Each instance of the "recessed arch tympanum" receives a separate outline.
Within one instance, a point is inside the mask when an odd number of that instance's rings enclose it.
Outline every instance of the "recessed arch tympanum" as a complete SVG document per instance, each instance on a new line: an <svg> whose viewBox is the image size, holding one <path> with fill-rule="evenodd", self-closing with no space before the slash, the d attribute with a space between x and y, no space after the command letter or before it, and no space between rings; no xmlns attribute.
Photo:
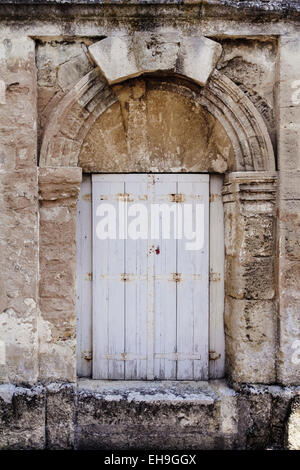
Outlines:
<svg viewBox="0 0 300 470"><path fill-rule="evenodd" d="M191 172L266 171L275 169L273 149L266 127L261 116L252 103L232 81L214 69L220 54L220 45L205 38L169 38L138 35L133 39L118 39L119 60L109 60L117 50L114 41L106 39L91 46L91 53L98 66L79 81L76 85L60 102L52 112L44 133L40 158L40 167L81 166L86 172L121 171L186 171ZM136 53L131 52L136 45Z"/></svg>

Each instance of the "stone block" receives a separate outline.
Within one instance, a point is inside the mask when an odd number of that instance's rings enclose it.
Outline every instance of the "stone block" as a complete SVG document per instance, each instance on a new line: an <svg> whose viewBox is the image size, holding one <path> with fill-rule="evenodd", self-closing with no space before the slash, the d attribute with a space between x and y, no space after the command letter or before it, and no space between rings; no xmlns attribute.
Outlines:
<svg viewBox="0 0 300 470"><path fill-rule="evenodd" d="M294 399L291 407L291 411L288 419L287 428L287 446L289 450L300 450L300 395Z"/></svg>
<svg viewBox="0 0 300 470"><path fill-rule="evenodd" d="M0 105L0 125L1 129L0 144L0 168L4 170L11 169L19 169L35 165L37 154L36 142L37 138L37 123L36 100L37 94L35 60L35 41L27 37L0 37L0 57L1 79L5 86L5 98Z"/></svg>
<svg viewBox="0 0 300 470"><path fill-rule="evenodd" d="M189 37L181 37L176 33L155 34L149 33L136 33L131 37L127 36L117 37L110 37L93 44L89 48L89 52L96 63L110 84L116 83L142 75L143 73L160 71L173 72L183 75L195 81L200 85L204 86L207 80L214 69L222 51L221 45L211 40L201 36Z"/></svg>
<svg viewBox="0 0 300 470"><path fill-rule="evenodd" d="M225 303L225 327L226 349L226 369L232 381L240 383L271 383L275 381L275 362L276 340L276 315L274 303L271 301L237 300L227 296Z"/></svg>
<svg viewBox="0 0 300 470"><path fill-rule="evenodd" d="M300 177L300 170L293 169L292 171L288 170L284 170L280 171L279 176L279 205L281 206L284 200L292 201L295 200L300 200L300 187L299 183ZM284 205L283 208L284 210Z"/></svg>
<svg viewBox="0 0 300 470"><path fill-rule="evenodd" d="M300 260L300 200L292 200L288 201L284 200L280 200L279 221L279 227L280 233L279 246L281 256L285 258L290 261Z"/></svg>
<svg viewBox="0 0 300 470"><path fill-rule="evenodd" d="M283 171L288 170L299 170L300 168L300 106L295 107L281 107L279 113L279 137L278 142L279 164L279 170Z"/></svg>
<svg viewBox="0 0 300 470"><path fill-rule="evenodd" d="M179 50L181 43L179 34L175 31L170 33L159 34L147 33L135 33L129 47L131 47L134 52L138 73L139 76L143 70L151 72L154 72L159 70L170 71L174 70Z"/></svg>
<svg viewBox="0 0 300 470"><path fill-rule="evenodd" d="M43 387L39 386L31 388L15 387L11 385L2 385L0 388L0 449L5 450L23 450L44 449L45 445L45 391Z"/></svg>
<svg viewBox="0 0 300 470"><path fill-rule="evenodd" d="M272 398L267 388L248 386L250 387L244 386L238 398L239 422L239 431L241 439L242 448L248 450L262 450L267 448L270 444L270 437L272 414Z"/></svg>
<svg viewBox="0 0 300 470"><path fill-rule="evenodd" d="M73 449L74 444L75 409L75 401L76 391L73 385L69 384L62 384L54 383L47 386L46 392L47 398L46 421L46 449L63 450Z"/></svg>
<svg viewBox="0 0 300 470"><path fill-rule="evenodd" d="M284 35L280 37L279 46L279 55L280 71L279 69L280 85L283 92L284 88L288 94L283 94L280 96L282 105L287 106L291 106L295 104L292 100L292 90L296 89L291 86L294 80L299 80L300 74L300 65L298 60L300 51L300 41L299 36Z"/></svg>
<svg viewBox="0 0 300 470"><path fill-rule="evenodd" d="M255 257L269 257L273 256L274 252L275 244L275 223L274 219L272 215L257 214L257 215L245 218L244 236L243 241L242 247L243 253Z"/></svg>
<svg viewBox="0 0 300 470"><path fill-rule="evenodd" d="M80 380L78 392L77 437L76 448L81 449L186 449L213 449L236 448L238 439L237 430L237 404L235 391L229 389L223 381L215 381L211 384L202 383L158 382L153 383L133 382L128 383L118 382Z"/></svg>
<svg viewBox="0 0 300 470"><path fill-rule="evenodd" d="M37 352L38 346L37 331L38 303L37 294L38 272L38 211L37 188L37 169L28 169L2 172L0 176L0 197L1 213L0 236L1 251L0 260L1 307L0 314L0 326L3 355L2 365L3 373L2 381L10 380L14 383L26 383L31 384L35 383L38 373L38 359Z"/></svg>
<svg viewBox="0 0 300 470"><path fill-rule="evenodd" d="M300 152L299 148L300 144L300 68L299 64L300 44L299 36L282 36L279 42L279 81L277 85L278 91L279 136L278 142L279 160L279 170L287 170L300 169Z"/></svg>
<svg viewBox="0 0 300 470"><path fill-rule="evenodd" d="M278 382L285 385L299 385L300 381L300 325L299 314L300 308L299 287L297 290L286 292L280 296L279 302L280 314L279 344L278 367ZM291 274L296 275L291 268ZM292 295L296 293L296 298Z"/></svg>
<svg viewBox="0 0 300 470"><path fill-rule="evenodd" d="M204 37L184 37L180 43L180 48L178 60L178 64L176 68L176 72L186 76L200 85L204 86L220 58L222 51L222 45Z"/></svg>
<svg viewBox="0 0 300 470"><path fill-rule="evenodd" d="M65 92L69 91L77 82L93 68L91 63L88 59L87 54L83 51L73 58L70 58L59 66L57 72L57 82L61 89Z"/></svg>
<svg viewBox="0 0 300 470"><path fill-rule="evenodd" d="M274 261L273 257L267 257L255 258L243 260L242 255L233 257L229 256L226 257L225 282L225 286L227 294L235 298L241 299L266 300L273 299L275 294L274 277Z"/></svg>

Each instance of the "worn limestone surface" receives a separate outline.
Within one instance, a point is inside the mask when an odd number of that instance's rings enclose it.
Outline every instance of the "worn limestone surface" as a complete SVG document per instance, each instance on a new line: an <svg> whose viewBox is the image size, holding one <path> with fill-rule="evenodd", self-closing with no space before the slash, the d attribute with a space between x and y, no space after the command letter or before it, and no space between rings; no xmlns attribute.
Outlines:
<svg viewBox="0 0 300 470"><path fill-rule="evenodd" d="M97 65L110 84L112 84L132 78L137 77L145 73L154 72L158 70L162 72L169 72L182 75L192 80L198 84L204 86L216 65L222 51L221 46L217 43L206 38L197 36L193 37L182 37L177 33L158 34L144 33L136 33L131 36L107 38L94 44L89 47L89 52Z"/></svg>
<svg viewBox="0 0 300 470"><path fill-rule="evenodd" d="M223 193L224 197L225 227L225 288L226 292L225 303L225 328L227 373L233 381L245 383L257 382L262 383L274 383L276 379L276 332L277 318L275 296L275 209L276 174L264 174L258 172L254 175L250 173L236 173L226 177Z"/></svg>
<svg viewBox="0 0 300 470"><path fill-rule="evenodd" d="M41 386L37 386L30 388L16 387L12 385L0 385L0 449L43 449L45 446L45 389Z"/></svg>
<svg viewBox="0 0 300 470"><path fill-rule="evenodd" d="M287 446L289 450L300 450L300 400L297 396L293 401L291 407L291 412L288 420L287 429Z"/></svg>
<svg viewBox="0 0 300 470"><path fill-rule="evenodd" d="M217 66L218 70L230 78L248 97L253 103L259 111L267 126L274 148L276 148L276 129L274 108L276 73L276 63L278 59L277 44L275 39L258 40L239 38L234 39L230 38L221 40L222 50L222 56Z"/></svg>
<svg viewBox="0 0 300 470"><path fill-rule="evenodd" d="M76 362L74 361L76 344L75 292L76 274L76 206L81 178L81 168L62 168L56 169L46 168L39 170L40 225L40 287L39 291L40 299L41 318L39 330L40 342L39 353L40 367L39 376L41 380L48 381L58 377L62 380L72 382L76 380Z"/></svg>
<svg viewBox="0 0 300 470"><path fill-rule="evenodd" d="M94 67L88 57L88 45L90 42L87 38L86 41L64 41L60 40L46 41L37 41L36 56L38 91L38 99L37 103L39 116L39 129L41 133L48 118L51 111L62 97L68 91L87 73Z"/></svg>
<svg viewBox="0 0 300 470"><path fill-rule="evenodd" d="M33 40L26 37L17 38L8 36L0 39L0 60L2 91L2 97L0 107L0 200L1 212L0 235L0 289L1 293L0 302L0 382L27 383L35 383L38 376L38 362L37 357L38 341L37 332L38 310L38 228L37 170L36 165L37 158L36 139L37 122L36 107L35 44Z"/></svg>
<svg viewBox="0 0 300 470"><path fill-rule="evenodd" d="M182 171L194 172L209 171L223 171L233 165L233 151L231 143L224 129L216 119L202 107L188 87L158 80L135 80L125 85L114 86L113 91L118 97L118 102L114 104L98 118L87 134L79 156L79 163L85 172L116 172L120 171L129 172L140 172L151 171L155 172ZM114 159L110 157L116 155Z"/></svg>
<svg viewBox="0 0 300 470"><path fill-rule="evenodd" d="M158 382L152 383L133 382L125 384L117 381L109 382L81 380L78 385L51 383L47 387L39 386L28 388L5 385L0 385L0 449L126 449L130 448L157 449L266 449L279 449L288 444L290 448L299 449L299 424L298 415L299 387L283 388L276 386L245 386L237 391L229 388L224 381L200 382ZM292 414L288 421L291 406Z"/></svg>
<svg viewBox="0 0 300 470"><path fill-rule="evenodd" d="M300 331L299 315L300 301L299 293L300 289L300 261L298 241L299 237L299 231L300 195L299 191L300 163L300 149L299 145L300 139L299 127L300 119L300 102L299 95L300 85L299 78L300 70L299 61L294 59L299 56L300 48L300 42L299 37L285 37L280 39L279 55L280 71L278 86L278 134L279 158L278 162L279 168L279 218L278 222L279 240L279 290L280 294L279 301L280 319L279 376L281 383L288 384L299 383L300 377L299 356L298 358Z"/></svg>
<svg viewBox="0 0 300 470"><path fill-rule="evenodd" d="M46 409L46 415L47 423L45 431L46 431L46 447L50 449L60 450L66 450L74 448L74 441L76 422L77 421L75 408L76 404L76 391L73 384L52 383L47 386L46 393L47 400Z"/></svg>

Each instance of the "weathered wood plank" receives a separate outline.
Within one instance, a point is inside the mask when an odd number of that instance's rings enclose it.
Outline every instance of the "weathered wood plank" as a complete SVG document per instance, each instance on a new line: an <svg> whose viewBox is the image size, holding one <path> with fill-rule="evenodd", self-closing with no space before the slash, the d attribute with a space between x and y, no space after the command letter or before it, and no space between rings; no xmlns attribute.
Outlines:
<svg viewBox="0 0 300 470"><path fill-rule="evenodd" d="M124 379L124 361L122 357L124 350L124 328L125 324L124 311L125 285L122 276L125 270L125 240L118 237L99 240L97 234L97 225L99 221L99 208L101 204L107 203L114 207L117 213L119 201L124 194L124 182L119 176L119 181L107 175L102 179L93 177L93 352L93 379ZM116 229L120 229L117 224Z"/></svg>
<svg viewBox="0 0 300 470"><path fill-rule="evenodd" d="M91 193L92 191L90 175L83 175L77 209L77 302L76 306L77 328L77 371L79 377L90 377L92 373L92 216Z"/></svg>
<svg viewBox="0 0 300 470"><path fill-rule="evenodd" d="M209 348L210 352L209 373L210 378L216 379L224 377L225 369L225 346L224 323L224 266L225 262L224 243L224 215L222 197L223 175L211 175L210 180L210 344Z"/></svg>
<svg viewBox="0 0 300 470"><path fill-rule="evenodd" d="M178 351L177 380L206 380L208 376L208 275L209 249L209 177L204 175L197 179L197 175L188 175L178 179L178 194L182 194L187 203L192 209L192 220L194 225L191 229L199 234L204 227L203 247L191 250L187 250L187 241L185 237L178 241L178 249L177 270L179 278L177 284L177 345ZM185 217L184 222L185 236L188 222ZM200 227L195 226L196 216L199 220Z"/></svg>

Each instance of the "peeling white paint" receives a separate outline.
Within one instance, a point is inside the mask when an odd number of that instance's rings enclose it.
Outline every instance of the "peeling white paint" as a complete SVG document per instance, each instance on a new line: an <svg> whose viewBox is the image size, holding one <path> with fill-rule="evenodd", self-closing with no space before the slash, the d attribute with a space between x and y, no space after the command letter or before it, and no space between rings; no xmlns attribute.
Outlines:
<svg viewBox="0 0 300 470"><path fill-rule="evenodd" d="M6 345L14 344L18 347L27 350L33 348L37 346L36 329L36 322L35 315L31 315L31 310L24 314L21 318L18 314L13 308L10 308L4 312L0 316L0 330L2 334L5 339Z"/></svg>

